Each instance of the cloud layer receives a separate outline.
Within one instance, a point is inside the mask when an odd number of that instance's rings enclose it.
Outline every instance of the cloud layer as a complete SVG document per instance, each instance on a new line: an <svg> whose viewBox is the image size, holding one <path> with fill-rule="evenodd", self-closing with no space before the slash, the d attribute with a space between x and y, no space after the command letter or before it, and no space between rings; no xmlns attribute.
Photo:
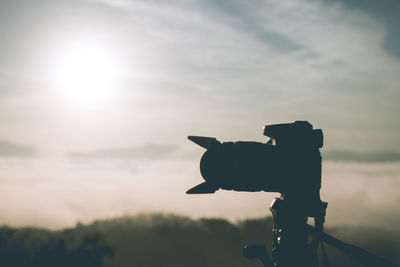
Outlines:
<svg viewBox="0 0 400 267"><path fill-rule="evenodd" d="M126 148L118 148L99 150L88 152L73 152L68 155L74 158L108 158L133 159L133 160L137 159L150 160L167 158L169 156L179 148L176 146L161 145L149 144L145 144L143 145L134 147Z"/></svg>
<svg viewBox="0 0 400 267"><path fill-rule="evenodd" d="M393 162L400 161L400 153L392 152L369 152L359 153L350 151L338 150L334 150L323 153L323 159L330 161L353 162L362 162L366 163L371 162Z"/></svg>
<svg viewBox="0 0 400 267"><path fill-rule="evenodd" d="M37 150L32 147L11 143L3 140L0 140L0 157L30 157L35 156L36 152L36 151Z"/></svg>
<svg viewBox="0 0 400 267"><path fill-rule="evenodd" d="M35 225L56 228L74 225L78 221L87 222L97 219L144 212L170 212L189 215L195 217L210 216L227 218L231 220L264 216L270 202L278 194L261 192L247 193L220 190L211 195L185 195L187 190L202 181L197 160L168 160L147 161L132 159L111 160L107 157L89 161L66 161L62 158L26 160L9 158L0 162L0 204L0 223L16 225ZM322 188L322 199L329 202L327 224L331 226L344 224L377 226L387 228L395 228L400 222L400 218L396 210L396 205L400 200L397 190L400 179L400 168L398 162L388 163L349 163L325 161L323 165Z"/></svg>

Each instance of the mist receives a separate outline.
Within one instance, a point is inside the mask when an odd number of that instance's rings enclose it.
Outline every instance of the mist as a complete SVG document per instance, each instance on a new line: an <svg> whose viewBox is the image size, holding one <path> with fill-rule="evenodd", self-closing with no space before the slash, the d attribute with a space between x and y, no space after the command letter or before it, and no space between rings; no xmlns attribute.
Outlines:
<svg viewBox="0 0 400 267"><path fill-rule="evenodd" d="M37 226L58 229L72 226L79 222L88 223L100 218L108 218L144 212L160 212L175 213L197 218L206 216L224 218L233 222L245 218L257 218L271 215L268 209L270 202L279 194L262 192L248 193L221 190L209 195L185 195L187 190L202 181L199 169L200 150L171 149L160 146L161 151L170 151L167 156L151 158L151 153L144 153L142 157L126 157L126 150L122 150L122 156L116 156L115 150L111 153L95 153L85 156L72 154L59 157L49 157L39 156L31 158L19 157L1 158L0 165L0 223L17 226ZM350 225L374 226L392 230L399 230L400 216L396 207L400 199L397 189L400 184L400 163L396 161L392 162L350 162L324 161L323 165L321 199L328 202L327 219L327 226ZM157 146L151 145L149 150L154 152Z"/></svg>

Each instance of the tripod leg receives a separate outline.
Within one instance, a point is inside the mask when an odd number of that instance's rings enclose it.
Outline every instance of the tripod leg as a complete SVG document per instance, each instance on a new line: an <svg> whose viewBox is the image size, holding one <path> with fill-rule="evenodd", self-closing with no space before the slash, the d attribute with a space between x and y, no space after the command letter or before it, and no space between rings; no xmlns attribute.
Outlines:
<svg viewBox="0 0 400 267"><path fill-rule="evenodd" d="M324 243L321 241L320 240L321 248L322 252L323 262L324 267L330 267L330 265L326 252Z"/></svg>

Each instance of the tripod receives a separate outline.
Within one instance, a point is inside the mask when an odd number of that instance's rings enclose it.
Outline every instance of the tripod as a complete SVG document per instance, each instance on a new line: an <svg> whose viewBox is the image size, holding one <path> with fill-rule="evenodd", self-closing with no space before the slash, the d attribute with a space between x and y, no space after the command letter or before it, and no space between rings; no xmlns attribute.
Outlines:
<svg viewBox="0 0 400 267"><path fill-rule="evenodd" d="M322 250L324 267L330 267L325 251L324 242L339 250L347 256L363 266L370 267L399 267L399 266L365 250L343 242L327 234L323 233L323 225L325 218L327 203L322 201L312 203L313 207L307 209L304 205L307 203L295 197L291 198L282 194L280 197L273 200L270 206L270 210L273 216L273 230L272 257L268 256L264 245L254 245L246 246L243 250L244 256L249 259L257 258L263 263L264 267L292 267L296 266L307 267L318 267L318 259L317 252L318 244L320 244ZM315 221L315 226L313 227L307 224L308 217L313 217ZM312 235L312 240L310 243L307 236Z"/></svg>

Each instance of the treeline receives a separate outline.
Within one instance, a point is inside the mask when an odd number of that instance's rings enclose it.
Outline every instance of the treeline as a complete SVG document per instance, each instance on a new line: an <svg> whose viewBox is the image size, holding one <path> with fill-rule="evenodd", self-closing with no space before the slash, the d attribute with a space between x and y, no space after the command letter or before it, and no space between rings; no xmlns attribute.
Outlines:
<svg viewBox="0 0 400 267"><path fill-rule="evenodd" d="M98 221L88 225L79 224L74 228L57 231L52 231L34 228L24 228L0 227L0 266L9 267L23 267L33 266L44 267L51 266L98 267L102 266L125 267L162 267L172 266L176 267L237 266L263 266L256 260L246 260L242 255L242 249L244 245L265 243L269 252L271 248L271 233L272 223L271 218L245 220L234 224L222 219L202 219L194 220L184 216L156 214L149 214ZM400 263L400 232L389 232L379 229L347 227L343 228L328 229L327 232L345 241L361 247L397 263ZM339 252L326 245L331 266L359 266L354 262L348 259Z"/></svg>
<svg viewBox="0 0 400 267"><path fill-rule="evenodd" d="M46 230L30 228L24 228L18 229L7 227L0 227L0 266L9 267L51 267L55 266L60 267L83 266L92 267L100 267L115 254L113 248L102 241L102 237L101 233L84 230L78 232L78 228L66 230L59 232L53 232Z"/></svg>

